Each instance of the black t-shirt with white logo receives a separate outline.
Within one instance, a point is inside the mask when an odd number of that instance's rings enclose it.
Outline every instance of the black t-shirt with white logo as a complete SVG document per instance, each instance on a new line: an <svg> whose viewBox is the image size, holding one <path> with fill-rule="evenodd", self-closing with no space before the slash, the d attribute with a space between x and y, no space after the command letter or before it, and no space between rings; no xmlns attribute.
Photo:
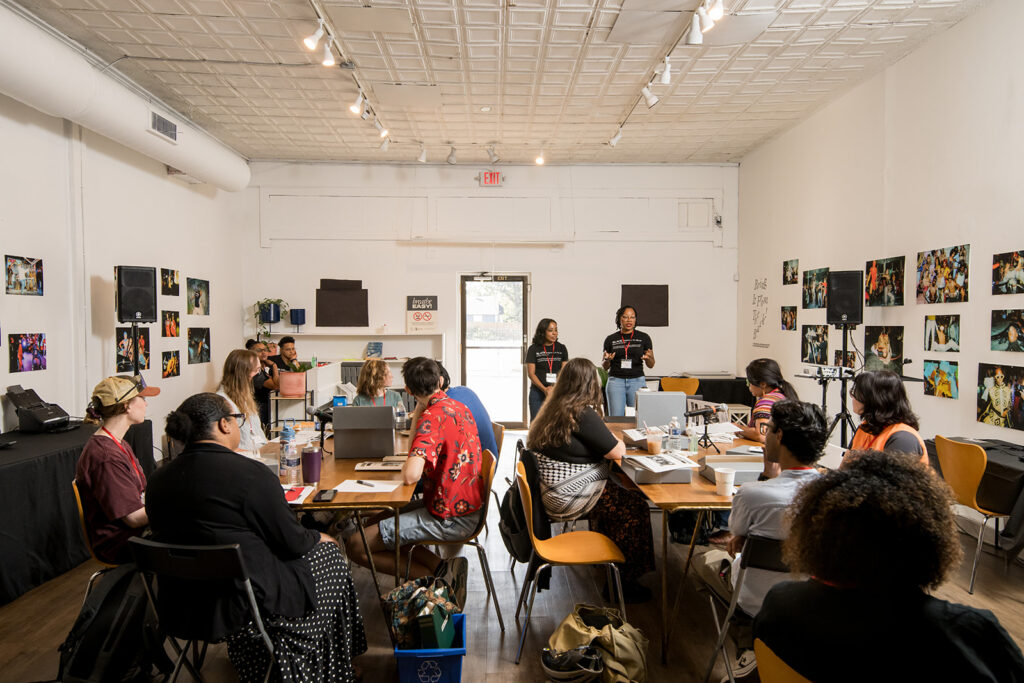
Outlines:
<svg viewBox="0 0 1024 683"><path fill-rule="evenodd" d="M644 376L642 355L649 349L653 349L653 344L650 336L644 332L635 330L630 334L624 334L619 330L604 339L604 352L616 354L611 363L608 376L620 378L634 378ZM629 368L622 368L623 360L628 360Z"/></svg>
<svg viewBox="0 0 1024 683"><path fill-rule="evenodd" d="M528 348L526 355L526 363L535 365L535 374L544 386L550 386L555 383L547 381L548 373L558 374L562 366L569 358L567 348L557 341L553 344L531 344Z"/></svg>

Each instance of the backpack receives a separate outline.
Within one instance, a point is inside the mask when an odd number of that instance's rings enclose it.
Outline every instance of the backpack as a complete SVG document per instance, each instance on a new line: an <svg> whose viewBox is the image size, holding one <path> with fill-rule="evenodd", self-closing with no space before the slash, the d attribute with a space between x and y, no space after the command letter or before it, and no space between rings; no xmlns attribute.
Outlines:
<svg viewBox="0 0 1024 683"><path fill-rule="evenodd" d="M501 501L499 508L499 532L510 556L520 563L529 563L532 551L532 546L527 525L527 517L524 510L517 482L512 482ZM517 444L517 463L524 447L521 439Z"/></svg>

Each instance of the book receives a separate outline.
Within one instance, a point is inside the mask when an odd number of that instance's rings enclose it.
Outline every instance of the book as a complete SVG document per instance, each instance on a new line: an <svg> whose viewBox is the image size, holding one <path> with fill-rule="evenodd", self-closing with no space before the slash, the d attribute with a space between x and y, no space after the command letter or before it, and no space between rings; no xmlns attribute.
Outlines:
<svg viewBox="0 0 1024 683"><path fill-rule="evenodd" d="M367 342L364 358L382 358L383 342Z"/></svg>
<svg viewBox="0 0 1024 683"><path fill-rule="evenodd" d="M681 452L677 453L665 452L657 455L641 456L627 455L626 460L636 466L657 474L679 469L696 469L700 466L687 455L697 455L688 451L686 456Z"/></svg>

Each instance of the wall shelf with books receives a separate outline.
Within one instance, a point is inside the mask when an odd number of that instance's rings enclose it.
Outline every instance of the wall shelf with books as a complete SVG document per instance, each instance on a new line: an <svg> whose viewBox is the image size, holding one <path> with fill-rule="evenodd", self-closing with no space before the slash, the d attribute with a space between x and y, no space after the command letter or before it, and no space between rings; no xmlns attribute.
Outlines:
<svg viewBox="0 0 1024 683"><path fill-rule="evenodd" d="M440 360L445 359L445 337L444 333L424 334L374 333L370 332L350 333L338 333L323 331L284 334L295 338L299 360L309 361L314 355L319 362L362 363L368 344L379 344L380 357L391 365L399 365L411 357L424 356Z"/></svg>

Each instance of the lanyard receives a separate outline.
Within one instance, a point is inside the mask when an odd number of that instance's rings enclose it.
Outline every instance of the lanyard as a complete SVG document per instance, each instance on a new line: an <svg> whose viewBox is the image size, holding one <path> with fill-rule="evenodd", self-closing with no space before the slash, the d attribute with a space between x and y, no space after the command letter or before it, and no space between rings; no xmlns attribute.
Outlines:
<svg viewBox="0 0 1024 683"><path fill-rule="evenodd" d="M783 471L804 470L810 470L815 469L814 467L810 466L800 466L802 467L797 467L787 468Z"/></svg>
<svg viewBox="0 0 1024 683"><path fill-rule="evenodd" d="M630 342L626 342L625 338L620 331L620 336L625 346L624 358L628 358L629 349L635 333L635 329L630 336Z"/></svg>
<svg viewBox="0 0 1024 683"><path fill-rule="evenodd" d="M104 426L102 429L126 456L136 472L140 483L142 482L142 477L134 458L130 455L118 439L113 436Z"/></svg>
<svg viewBox="0 0 1024 683"><path fill-rule="evenodd" d="M552 350L550 354L547 358L547 362L549 369L549 373L553 373L553 361L554 363L553 355L555 351L555 344L552 345ZM542 348L545 353L547 353L546 345L542 345Z"/></svg>

